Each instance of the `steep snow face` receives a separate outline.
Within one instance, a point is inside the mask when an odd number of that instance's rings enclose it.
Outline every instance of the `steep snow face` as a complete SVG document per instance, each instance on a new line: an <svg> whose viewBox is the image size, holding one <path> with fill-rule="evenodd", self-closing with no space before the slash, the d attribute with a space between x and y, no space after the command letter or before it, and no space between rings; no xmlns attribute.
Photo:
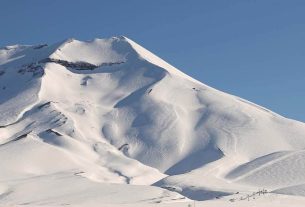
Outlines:
<svg viewBox="0 0 305 207"><path fill-rule="evenodd" d="M294 186L305 182L305 178L299 170L296 164L288 165L295 160L302 160L305 143L305 124L295 121L289 120L266 109L237 97L224 93L205 85L183 73L126 37L114 37L84 42L72 39L52 45L24 46L10 46L0 50L0 155L6 159L0 159L0 178L5 179L9 177L20 178L62 172L79 175L97 182L103 182L137 184L148 184L178 186L188 196L197 195L195 191L202 192L212 191L227 196L241 185L247 190L260 187L269 179L268 186L272 189L287 187L292 182ZM287 182L279 179L270 179L275 176L284 177L293 172L280 170L286 165L293 168L297 176ZM280 159L272 153L283 156L276 152L282 152L285 159ZM42 158L43 153L52 159ZM171 175L158 182L167 175ZM198 188L192 189L196 184Z"/></svg>
<svg viewBox="0 0 305 207"><path fill-rule="evenodd" d="M44 45L30 46L16 45L7 47L0 49L0 115L0 125L3 126L10 124L19 119L21 114L34 105L39 102L38 95L40 89L41 77L44 72L43 66L38 62L50 55L60 44L60 43L50 46Z"/></svg>

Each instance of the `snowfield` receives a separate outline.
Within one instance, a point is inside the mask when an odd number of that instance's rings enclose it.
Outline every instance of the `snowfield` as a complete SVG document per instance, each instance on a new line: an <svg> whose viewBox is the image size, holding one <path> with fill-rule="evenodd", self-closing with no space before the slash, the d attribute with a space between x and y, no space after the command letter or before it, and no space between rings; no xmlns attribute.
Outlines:
<svg viewBox="0 0 305 207"><path fill-rule="evenodd" d="M0 49L0 206L164 206L194 206L223 206L305 206L305 124L285 118L267 109L232 95L227 94L212 88L188 76L131 40L125 37L113 37L108 39L95 39L91 41L82 41L71 39L51 45L19 45L9 46Z"/></svg>

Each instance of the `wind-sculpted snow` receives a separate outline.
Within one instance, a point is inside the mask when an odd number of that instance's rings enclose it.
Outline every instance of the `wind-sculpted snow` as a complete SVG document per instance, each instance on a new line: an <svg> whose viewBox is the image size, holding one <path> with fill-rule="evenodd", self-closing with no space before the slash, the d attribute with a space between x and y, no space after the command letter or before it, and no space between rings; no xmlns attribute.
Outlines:
<svg viewBox="0 0 305 207"><path fill-rule="evenodd" d="M304 150L296 151L283 152L265 156L266 157L256 159L250 162L240 166L228 174L228 178L232 179L235 181L252 185L256 185L263 186L267 188L272 189L280 188L289 186L298 185L305 182L305 153Z"/></svg>
<svg viewBox="0 0 305 207"><path fill-rule="evenodd" d="M6 183L12 191L5 191L0 197L19 196L23 203L26 195L19 192L17 185L6 182L12 179L34 179L43 175L49 180L49 176L65 173L85 179L88 185L111 183L148 185L153 184L171 191L175 191L193 199L202 200L232 196L237 192L254 192L263 187L271 190L282 189L292 185L296 186L305 182L303 174L303 150L305 146L305 124L287 119L269 110L240 98L222 92L205 85L183 73L126 37L115 37L107 39L97 39L85 42L71 39L51 45L22 46L18 45L6 47L0 50L0 181ZM14 185L18 193L14 192Z"/></svg>

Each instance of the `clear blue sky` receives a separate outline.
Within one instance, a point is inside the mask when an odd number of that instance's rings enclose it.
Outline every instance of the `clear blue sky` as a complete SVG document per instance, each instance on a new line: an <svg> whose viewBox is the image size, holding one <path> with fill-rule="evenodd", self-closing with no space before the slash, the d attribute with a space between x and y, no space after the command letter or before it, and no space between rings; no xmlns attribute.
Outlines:
<svg viewBox="0 0 305 207"><path fill-rule="evenodd" d="M196 1L160 0L111 0L107 1L99 0L1 0L0 5L0 46L15 44L53 43L69 37L84 40L100 37L108 37L116 35L124 35L132 39L158 55L184 72L213 87L239 96L264 106L287 117L305 121L305 0L200 0Z"/></svg>

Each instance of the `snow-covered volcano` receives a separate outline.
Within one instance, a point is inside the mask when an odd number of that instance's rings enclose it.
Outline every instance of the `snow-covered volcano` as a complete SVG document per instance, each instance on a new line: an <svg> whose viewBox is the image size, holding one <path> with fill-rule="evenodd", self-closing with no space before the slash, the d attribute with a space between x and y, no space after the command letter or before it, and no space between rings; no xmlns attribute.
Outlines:
<svg viewBox="0 0 305 207"><path fill-rule="evenodd" d="M230 198L237 192L252 192L264 188L275 193L294 194L302 194L305 190L305 124L285 118L262 107L235 96L224 93L201 83L188 76L126 37L115 37L107 39L97 39L85 42L72 39L51 45L22 46L20 45L10 46L0 49L0 170L0 202L5 204L58 205L62 203L79 203L77 196L86 192L85 206L111 201L94 197L99 192L108 189L115 191L128 202L136 198L125 197L124 189L139 193L138 197L156 196L161 202L188 201L179 194L193 199L204 200L219 197ZM168 191L157 187L162 187L178 193ZM127 184L146 185L141 187Z"/></svg>

